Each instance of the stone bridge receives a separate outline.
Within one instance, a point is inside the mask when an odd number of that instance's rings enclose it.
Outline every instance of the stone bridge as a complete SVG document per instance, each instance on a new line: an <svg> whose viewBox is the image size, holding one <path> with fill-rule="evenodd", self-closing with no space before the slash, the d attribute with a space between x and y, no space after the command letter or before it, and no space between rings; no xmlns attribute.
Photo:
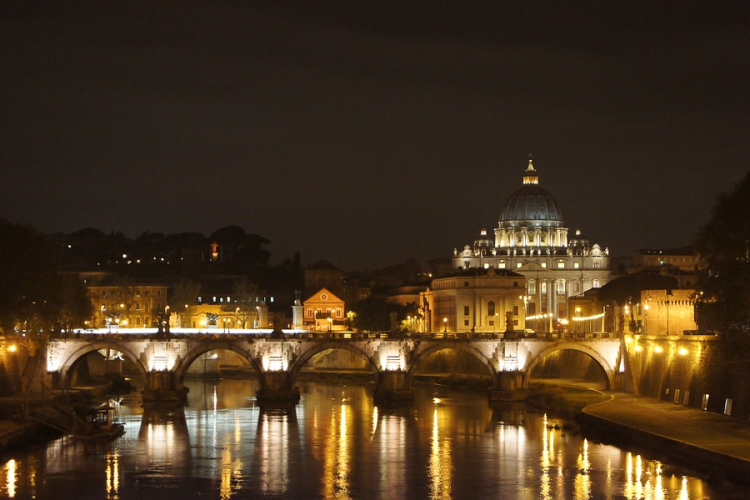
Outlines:
<svg viewBox="0 0 750 500"><path fill-rule="evenodd" d="M307 334L277 338L255 335L183 335L167 338L151 335L82 335L74 338L50 339L46 350L47 371L55 388L69 388L76 365L89 353L105 349L117 351L136 365L144 384L144 401L183 401L186 391L182 383L190 365L208 351L223 350L232 351L248 361L258 373L260 386L257 396L259 401L297 401L299 396L295 381L303 367L316 354L333 349L343 349L363 358L377 375L375 400L386 401L408 400L413 397L411 387L412 369L421 359L445 348L464 351L474 356L485 366L493 381L490 400L516 400L528 386L533 369L544 357L557 351L570 350L583 352L601 366L610 389L621 388L627 367L624 345L619 338L565 340L472 338L460 339L436 338L432 336L394 338L378 335L339 334L335 336L319 337Z"/></svg>

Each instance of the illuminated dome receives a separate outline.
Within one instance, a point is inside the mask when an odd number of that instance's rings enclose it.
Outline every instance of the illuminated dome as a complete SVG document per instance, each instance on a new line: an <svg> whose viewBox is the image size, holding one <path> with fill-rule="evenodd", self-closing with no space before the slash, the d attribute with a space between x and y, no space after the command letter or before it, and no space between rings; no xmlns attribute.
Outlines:
<svg viewBox="0 0 750 500"><path fill-rule="evenodd" d="M499 227L561 227L563 223L563 217L552 195L538 185L538 176L531 159L523 177L523 186L514 192L508 200L499 218Z"/></svg>

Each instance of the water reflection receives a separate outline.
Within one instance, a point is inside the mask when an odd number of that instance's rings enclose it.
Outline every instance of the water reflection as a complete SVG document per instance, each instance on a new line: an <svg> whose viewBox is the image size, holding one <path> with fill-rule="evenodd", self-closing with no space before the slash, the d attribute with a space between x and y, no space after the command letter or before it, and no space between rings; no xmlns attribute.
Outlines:
<svg viewBox="0 0 750 500"><path fill-rule="evenodd" d="M290 469L289 460L290 450L299 439L297 421L296 407L292 405L281 408L261 408L256 435L256 474L262 493L277 496L283 496L288 492L290 478L293 473Z"/></svg>
<svg viewBox="0 0 750 500"><path fill-rule="evenodd" d="M16 494L16 467L17 463L14 459L10 459L5 466L6 470L6 491L9 498L14 498Z"/></svg>
<svg viewBox="0 0 750 500"><path fill-rule="evenodd" d="M341 403L330 413L329 431L325 444L323 482L323 497L328 498L334 498L344 500L351 498L349 490L350 446L349 441L351 437L349 432L351 413L347 404Z"/></svg>
<svg viewBox="0 0 750 500"><path fill-rule="evenodd" d="M286 408L260 408L254 400L254 389L244 381L198 382L191 386L188 407L169 410L140 409L138 402L127 401L122 417L127 423L127 434L111 443L90 445L71 438L58 439L47 446L7 456L1 464L4 473L0 483L0 497L51 499L61 498L125 500L139 498L192 498L197 496L225 500L241 498L306 498L375 499L410 498L453 499L473 498L574 499L590 498L644 500L747 497L748 488L723 484L716 488L673 466L583 439L549 419L516 406L489 408L482 394L454 393L442 396L436 405L431 390L417 390L417 399L413 407L394 410L372 406L372 386L343 386L332 384L310 384L299 405Z"/></svg>

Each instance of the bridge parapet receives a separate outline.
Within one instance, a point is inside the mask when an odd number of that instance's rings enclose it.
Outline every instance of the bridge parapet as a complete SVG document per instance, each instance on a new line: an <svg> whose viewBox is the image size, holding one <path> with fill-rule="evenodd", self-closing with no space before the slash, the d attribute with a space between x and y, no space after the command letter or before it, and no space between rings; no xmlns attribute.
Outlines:
<svg viewBox="0 0 750 500"><path fill-rule="evenodd" d="M123 357L133 362L142 374L145 400L184 399L183 380L189 366L201 355L213 350L225 349L233 351L248 361L259 374L261 388L258 394L259 399L298 399L299 394L295 387L297 377L305 364L316 354L331 349L344 349L364 358L378 377L376 396L386 400L402 400L411 398L411 374L414 367L431 354L444 349L462 350L470 353L484 365L493 379L493 390L505 394L527 388L533 368L546 356L557 351L569 349L583 352L596 361L606 373L610 389L615 387L616 371L624 369L620 339L589 339L573 340L474 338L438 338L423 336L403 338L364 335L326 336L297 335L283 338L253 335L214 335L208 336L183 334L173 337L132 335L82 335L74 338L51 339L47 346L47 369L60 387L68 387L72 368L87 354L95 350L109 349L121 352Z"/></svg>

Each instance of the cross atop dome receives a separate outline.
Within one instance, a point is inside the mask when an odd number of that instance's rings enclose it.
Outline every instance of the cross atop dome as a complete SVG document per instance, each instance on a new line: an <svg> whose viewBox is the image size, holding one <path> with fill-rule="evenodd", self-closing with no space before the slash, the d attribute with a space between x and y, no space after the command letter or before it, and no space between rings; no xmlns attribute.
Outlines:
<svg viewBox="0 0 750 500"><path fill-rule="evenodd" d="M533 165L533 161L530 156L528 165L523 178L523 185L530 184L538 184L538 175L536 175L536 171Z"/></svg>

